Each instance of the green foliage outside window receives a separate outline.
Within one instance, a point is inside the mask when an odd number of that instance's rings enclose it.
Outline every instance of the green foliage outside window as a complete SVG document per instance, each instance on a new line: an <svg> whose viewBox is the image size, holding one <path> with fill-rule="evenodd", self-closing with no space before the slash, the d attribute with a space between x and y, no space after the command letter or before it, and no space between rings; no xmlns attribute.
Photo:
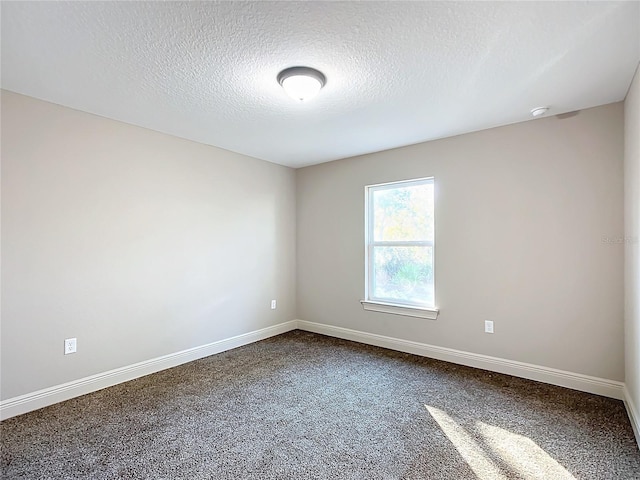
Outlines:
<svg viewBox="0 0 640 480"><path fill-rule="evenodd" d="M397 300L403 302L432 305L434 301L433 250L434 231L433 206L433 182L428 182L392 188L382 188L374 190L371 199L373 203L373 262L373 297L380 299Z"/></svg>

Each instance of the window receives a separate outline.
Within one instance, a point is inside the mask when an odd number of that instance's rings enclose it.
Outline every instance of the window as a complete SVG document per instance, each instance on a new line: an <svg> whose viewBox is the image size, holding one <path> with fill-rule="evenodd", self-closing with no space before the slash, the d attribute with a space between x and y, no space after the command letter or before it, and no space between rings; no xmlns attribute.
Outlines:
<svg viewBox="0 0 640 480"><path fill-rule="evenodd" d="M435 306L434 268L434 178L424 178L415 180L366 186L366 298L361 302L366 310L436 319L438 311Z"/></svg>

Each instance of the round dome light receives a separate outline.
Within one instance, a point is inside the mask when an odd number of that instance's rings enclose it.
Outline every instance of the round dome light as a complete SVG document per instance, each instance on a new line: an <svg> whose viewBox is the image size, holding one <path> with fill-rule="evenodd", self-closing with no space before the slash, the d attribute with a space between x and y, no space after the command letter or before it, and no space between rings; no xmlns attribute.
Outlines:
<svg viewBox="0 0 640 480"><path fill-rule="evenodd" d="M300 101L306 101L316 96L325 84L326 80L325 76L319 71L309 67L292 67L284 70L279 73L277 79L279 83L288 95L294 99Z"/></svg>

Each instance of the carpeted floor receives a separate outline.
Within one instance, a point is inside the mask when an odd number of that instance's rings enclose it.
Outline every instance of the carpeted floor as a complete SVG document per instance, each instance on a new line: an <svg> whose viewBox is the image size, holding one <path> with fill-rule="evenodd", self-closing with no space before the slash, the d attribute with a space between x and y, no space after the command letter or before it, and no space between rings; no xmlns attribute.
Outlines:
<svg viewBox="0 0 640 480"><path fill-rule="evenodd" d="M294 331L1 422L2 478L57 479L342 479L640 479L640 453L622 402L549 385L299 331Z"/></svg>

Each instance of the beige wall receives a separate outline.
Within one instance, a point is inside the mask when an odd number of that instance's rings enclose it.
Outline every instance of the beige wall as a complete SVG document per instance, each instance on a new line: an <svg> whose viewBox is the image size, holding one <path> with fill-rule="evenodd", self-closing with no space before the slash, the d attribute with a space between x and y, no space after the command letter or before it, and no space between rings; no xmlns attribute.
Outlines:
<svg viewBox="0 0 640 480"><path fill-rule="evenodd" d="M295 170L7 92L2 92L2 296L1 395L4 399L295 319ZM68 337L78 338L78 354L63 356L63 340ZM270 310L270 299L278 299L278 310Z"/></svg>
<svg viewBox="0 0 640 480"><path fill-rule="evenodd" d="M2 91L2 238L1 399L5 399L296 318L296 175L297 179L297 318L623 381L623 251L627 248L627 385L638 405L638 243L619 243L622 235L638 238L638 77L626 102L626 195L627 231L623 231L623 104L588 109L569 119L547 118L306 168L296 171L222 150ZM441 316L434 321L362 311L359 301L364 294L364 185L432 175L436 177L436 287ZM78 337L78 354L62 356L63 338ZM495 320L495 335L482 332L484 319ZM278 298L278 310L269 310L270 299Z"/></svg>
<svg viewBox="0 0 640 480"><path fill-rule="evenodd" d="M625 160L624 164L625 184L625 279L625 383L637 414L640 407L640 258L639 249L640 225L640 70L637 70L624 104L625 118ZM636 422L640 422L640 418L635 418Z"/></svg>
<svg viewBox="0 0 640 480"><path fill-rule="evenodd" d="M619 103L582 111L571 118L551 117L305 168L297 170L297 296L298 318L311 321L616 380L624 380L623 347L623 245L618 241L623 234L623 104ZM364 293L364 185L434 175L436 184L436 302L442 312L436 321L364 311L359 302ZM483 334L484 319L495 321L495 335Z"/></svg>

